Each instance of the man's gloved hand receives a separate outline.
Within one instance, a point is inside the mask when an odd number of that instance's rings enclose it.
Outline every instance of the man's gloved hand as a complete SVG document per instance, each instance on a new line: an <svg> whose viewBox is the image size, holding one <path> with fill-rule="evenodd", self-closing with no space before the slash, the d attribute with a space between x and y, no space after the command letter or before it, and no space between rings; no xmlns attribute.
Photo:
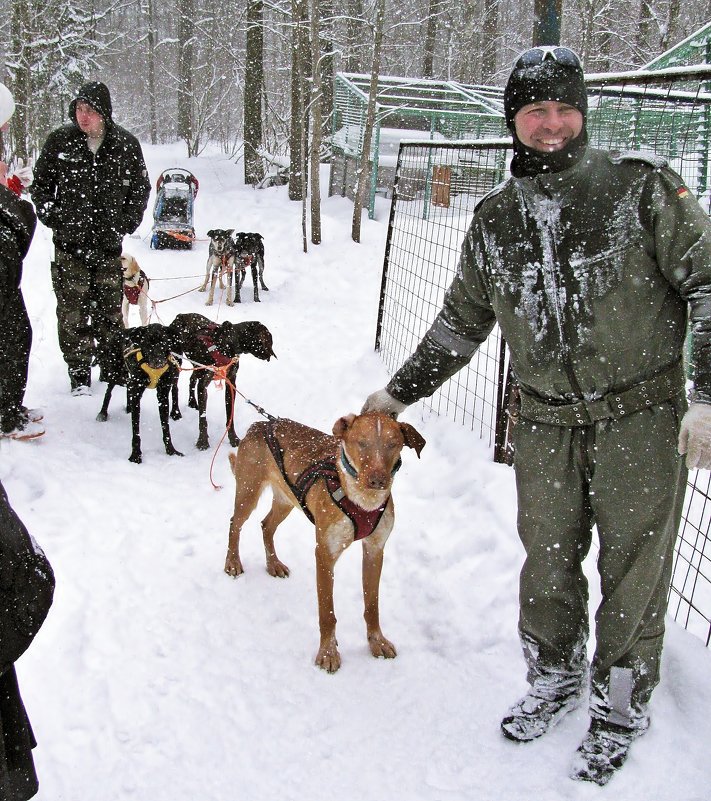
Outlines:
<svg viewBox="0 0 711 801"><path fill-rule="evenodd" d="M30 186L34 177L32 168L28 163L26 166L23 159L18 159L18 164L13 168L13 173L21 183L22 187L26 188Z"/></svg>
<svg viewBox="0 0 711 801"><path fill-rule="evenodd" d="M376 411L385 413L395 417L406 409L407 405L394 398L387 390L383 388L374 392L368 396L360 412Z"/></svg>
<svg viewBox="0 0 711 801"><path fill-rule="evenodd" d="M680 455L686 454L686 464L689 469L711 469L711 405L699 402L693 402L684 416L681 423L678 446L678 451Z"/></svg>

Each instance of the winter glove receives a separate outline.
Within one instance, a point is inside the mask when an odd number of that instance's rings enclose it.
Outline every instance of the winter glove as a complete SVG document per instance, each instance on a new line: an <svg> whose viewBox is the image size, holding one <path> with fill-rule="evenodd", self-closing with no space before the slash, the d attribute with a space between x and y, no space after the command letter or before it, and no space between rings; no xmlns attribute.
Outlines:
<svg viewBox="0 0 711 801"><path fill-rule="evenodd" d="M32 168L29 164L25 165L24 160L19 159L17 165L13 171L13 177L17 178L24 189L30 186L34 177Z"/></svg>
<svg viewBox="0 0 711 801"><path fill-rule="evenodd" d="M680 455L686 454L686 464L689 469L711 469L711 405L699 402L693 402L684 416L681 422L678 446L678 451Z"/></svg>
<svg viewBox="0 0 711 801"><path fill-rule="evenodd" d="M395 417L406 409L407 405L394 398L387 390L383 388L369 395L366 400L360 412L376 411L385 413Z"/></svg>
<svg viewBox="0 0 711 801"><path fill-rule="evenodd" d="M11 190L16 196L20 197L22 193L22 184L19 178L15 174L7 179L7 188Z"/></svg>

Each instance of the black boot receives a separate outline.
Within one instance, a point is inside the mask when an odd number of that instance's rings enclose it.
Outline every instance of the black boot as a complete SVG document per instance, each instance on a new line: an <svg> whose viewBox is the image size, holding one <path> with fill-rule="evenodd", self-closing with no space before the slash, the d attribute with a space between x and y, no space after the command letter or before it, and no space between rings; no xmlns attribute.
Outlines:
<svg viewBox="0 0 711 801"><path fill-rule="evenodd" d="M90 390L91 382L91 373L90 368L73 368L69 369L70 386L72 395L77 396L91 394Z"/></svg>

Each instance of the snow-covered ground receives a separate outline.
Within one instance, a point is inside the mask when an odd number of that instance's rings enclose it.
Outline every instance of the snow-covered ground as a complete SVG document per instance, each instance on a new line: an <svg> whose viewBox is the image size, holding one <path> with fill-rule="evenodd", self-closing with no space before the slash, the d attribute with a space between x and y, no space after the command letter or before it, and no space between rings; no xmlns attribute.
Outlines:
<svg viewBox="0 0 711 801"><path fill-rule="evenodd" d="M143 465L129 464L130 425L117 390L108 423L96 422L103 386L96 381L93 397L72 397L58 346L49 270L51 235L40 226L25 265L23 287L35 330L27 403L45 408L46 436L38 442L0 445L0 476L14 506L51 561L57 576L56 598L47 622L18 666L21 688L39 744L34 754L40 777L39 801L438 801L565 801L606 797L621 801L708 801L711 784L711 654L699 640L670 621L660 686L653 697L651 731L634 746L625 768L605 790L567 779L569 761L588 724L585 710L576 711L544 739L521 747L499 735L499 718L527 687L516 633L517 577L523 555L515 531L515 496L511 469L492 462L488 446L457 425L409 410L404 415L428 440L420 461L408 450L395 485L397 520L387 551L381 591L382 630L398 646L397 660L374 660L368 652L362 615L359 547L349 549L338 564L335 599L343 667L331 676L313 666L318 640L312 529L304 516L294 512L278 531L279 556L292 568L288 580L273 579L265 572L258 514L245 526L242 553L246 574L235 582L222 573L233 492L225 444L215 453L224 419L221 391L212 386L208 411L212 451L196 451L197 421L182 392L183 420L171 424L175 445L186 457L167 457L162 447L155 396L143 397ZM288 201L285 187L255 192L241 183L241 169L214 151L188 161L178 146L145 148L152 179L166 166L187 166L201 181L195 214L200 238L211 226L261 231L265 239L267 292L258 306L246 290L242 306L205 308L197 291L207 253L204 238L187 253L149 250L150 212L127 246L152 279L150 294L157 304L158 321L169 322L178 311L202 312L217 320L259 319L272 330L278 359L267 364L244 356L238 378L238 390L271 412L327 430L341 414L358 410L367 394L385 383L388 375L373 348L388 202L378 198L378 221L363 221L362 245L350 241L351 203L341 198L323 199L323 244L302 253L299 204ZM241 434L258 415L250 405L237 405L237 429Z"/></svg>

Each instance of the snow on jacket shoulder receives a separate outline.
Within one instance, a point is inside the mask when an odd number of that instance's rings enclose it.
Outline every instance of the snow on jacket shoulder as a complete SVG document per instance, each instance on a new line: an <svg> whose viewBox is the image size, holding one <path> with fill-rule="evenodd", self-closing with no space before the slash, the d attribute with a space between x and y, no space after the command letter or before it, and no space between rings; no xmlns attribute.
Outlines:
<svg viewBox="0 0 711 801"><path fill-rule="evenodd" d="M387 388L400 401L410 403L431 393L467 362L497 321L510 348L513 370L524 391L546 402L561 403L596 399L610 392L627 389L679 362L685 342L687 314L691 315L696 389L702 397L711 399L711 222L675 172L647 159L614 156L591 148L579 163L562 173L510 180L478 207L464 241L457 273L445 296L444 306L415 353L395 375Z"/></svg>
<svg viewBox="0 0 711 801"><path fill-rule="evenodd" d="M113 255L120 255L124 235L134 232L143 218L151 188L140 144L134 136L113 122L108 120L104 139L96 154L89 149L86 135L73 123L50 132L35 166L31 194L40 220L53 230L55 244L59 249L71 252L83 248Z"/></svg>

